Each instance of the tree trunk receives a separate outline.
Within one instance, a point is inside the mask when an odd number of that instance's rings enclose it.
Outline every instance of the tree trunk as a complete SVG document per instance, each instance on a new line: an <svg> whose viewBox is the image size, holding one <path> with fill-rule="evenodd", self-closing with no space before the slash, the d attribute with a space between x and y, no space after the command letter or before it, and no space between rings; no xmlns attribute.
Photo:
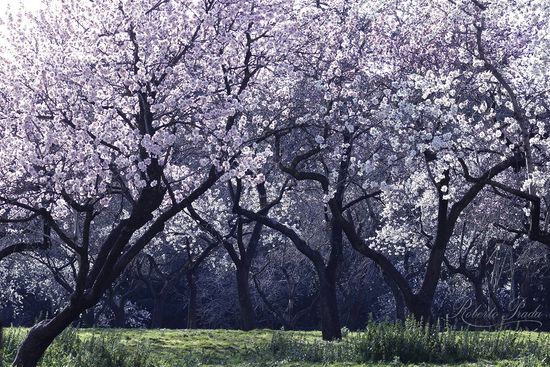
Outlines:
<svg viewBox="0 0 550 367"><path fill-rule="evenodd" d="M159 328L162 326L163 316L163 297L161 296L155 296L153 302L153 308L151 318L151 328Z"/></svg>
<svg viewBox="0 0 550 367"><path fill-rule="evenodd" d="M18 350L13 365L15 367L36 367L39 361L49 346L57 336L63 332L83 310L77 306L69 305L61 311L58 315L51 319L42 321L33 327L23 341Z"/></svg>
<svg viewBox="0 0 550 367"><path fill-rule="evenodd" d="M256 328L256 319L251 297L249 285L249 273L250 269L249 266L243 265L239 265L236 272L238 296L240 312L241 329L245 331L251 330Z"/></svg>
<svg viewBox="0 0 550 367"><path fill-rule="evenodd" d="M416 295L408 302L407 307L412 314L416 321L420 322L424 324L432 322L432 316L431 307L433 302L433 298L423 298L417 295Z"/></svg>
<svg viewBox="0 0 550 367"><path fill-rule="evenodd" d="M484 294L483 289L482 278L479 279L473 280L472 279L472 284L474 288L475 297L477 305L487 307L489 303L487 299Z"/></svg>
<svg viewBox="0 0 550 367"><path fill-rule="evenodd" d="M350 301L348 304L348 316L346 325L349 330L354 331L358 330L360 327L360 320L362 304L356 296L352 296Z"/></svg>
<svg viewBox="0 0 550 367"><path fill-rule="evenodd" d="M395 315L396 319L402 322L404 322L406 319L405 304L402 296L400 292L399 293L394 295L395 299Z"/></svg>
<svg viewBox="0 0 550 367"><path fill-rule="evenodd" d="M395 306L395 318L399 321L404 322L406 317L405 314L405 304L402 293L397 285L390 277L383 273L384 279L388 285L394 298Z"/></svg>
<svg viewBox="0 0 550 367"><path fill-rule="evenodd" d="M187 329L193 329L197 328L197 289L195 276L191 271L186 274L187 283L189 290L189 295L187 315Z"/></svg>
<svg viewBox="0 0 550 367"><path fill-rule="evenodd" d="M125 305L123 301L120 302L122 302L120 306L117 306L114 310L113 308L114 318L114 327L117 328L124 328L125 326L125 321L126 317L125 312Z"/></svg>
<svg viewBox="0 0 550 367"><path fill-rule="evenodd" d="M550 253L546 257L546 271L543 272L542 285L541 296L541 300L543 319L540 320L543 322L543 330L548 332L550 325L550 269L548 264L550 264Z"/></svg>
<svg viewBox="0 0 550 367"><path fill-rule="evenodd" d="M87 327L93 327L95 323L95 315L94 308L90 308L82 314L81 321L81 325L78 326Z"/></svg>
<svg viewBox="0 0 550 367"><path fill-rule="evenodd" d="M126 317L125 312L126 297L120 297L118 304L112 292L107 299L107 305L111 310L113 314L114 319L113 320L113 327L118 328L123 328L125 325L125 321Z"/></svg>
<svg viewBox="0 0 550 367"><path fill-rule="evenodd" d="M341 339L341 330L336 293L336 280L332 277L328 277L325 273L325 269L318 269L319 283L319 302L321 317L322 339L328 341Z"/></svg>

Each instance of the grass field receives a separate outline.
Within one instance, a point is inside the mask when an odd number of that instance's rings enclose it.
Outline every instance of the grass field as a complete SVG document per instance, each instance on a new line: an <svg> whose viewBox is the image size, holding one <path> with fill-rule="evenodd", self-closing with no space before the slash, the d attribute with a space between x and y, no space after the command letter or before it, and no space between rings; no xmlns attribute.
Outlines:
<svg viewBox="0 0 550 367"><path fill-rule="evenodd" d="M346 355L347 348L353 345L349 340L360 340L362 333L349 333L341 343L325 343L321 341L319 332L276 332L269 330L261 330L246 332L231 330L143 330L139 329L121 330L80 329L67 331L49 351L42 366L53 367L82 367L86 366L109 367L127 366L138 367L192 367L234 366L245 367L262 366L275 367L366 366L456 366L495 366L534 367L550 365L544 350L550 347L550 334L519 332L507 332L501 343L507 343L506 338L511 338L522 345L522 352L513 358L501 359L496 355L489 355L489 359L481 359L467 363L436 364L430 363L405 364L400 362L398 357L386 356L383 362L357 363L353 354ZM4 366L8 366L16 344L25 335L26 329L7 329L5 350L1 353ZM524 347L533 344L538 346L537 353L532 353ZM477 338L494 338L491 332ZM88 357L77 359L76 355L87 353ZM503 351L514 347L502 345ZM282 338L283 343L274 341ZM333 350L337 344L338 353ZM283 346L291 343L291 347Z"/></svg>

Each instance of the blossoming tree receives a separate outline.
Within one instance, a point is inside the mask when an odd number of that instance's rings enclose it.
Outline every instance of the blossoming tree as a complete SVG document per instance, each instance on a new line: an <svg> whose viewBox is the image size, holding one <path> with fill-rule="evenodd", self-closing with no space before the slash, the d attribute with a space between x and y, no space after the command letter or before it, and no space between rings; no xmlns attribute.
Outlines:
<svg viewBox="0 0 550 367"><path fill-rule="evenodd" d="M34 367L52 340L82 312L97 303L104 292L132 260L164 227L166 222L194 201L224 175L247 171L256 162L253 148L242 161L238 153L257 133L241 117L245 111L255 108L254 97L272 77L267 67L282 57L274 46L282 34L277 28L291 12L284 3L255 1L224 1L208 0L203 2L145 1L110 2L50 1L45 9L34 15L13 14L7 22L0 68L1 79L0 112L1 165L0 214L4 221L22 221L40 218L45 224L52 245L62 247L73 253L77 260L77 271L70 300L59 313L35 326L21 345L14 364ZM113 224L96 230L97 221Z"/></svg>

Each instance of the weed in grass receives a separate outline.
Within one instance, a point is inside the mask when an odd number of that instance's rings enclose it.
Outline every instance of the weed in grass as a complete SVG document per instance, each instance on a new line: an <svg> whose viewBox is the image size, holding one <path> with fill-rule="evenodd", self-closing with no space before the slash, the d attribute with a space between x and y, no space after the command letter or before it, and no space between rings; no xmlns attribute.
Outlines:
<svg viewBox="0 0 550 367"><path fill-rule="evenodd" d="M368 367L412 366L434 367L446 363L454 367L537 367L550 366L550 334L509 331L485 332L463 331L435 326L426 328L410 320L403 324L371 324L362 332L343 331L346 336L339 342L321 342L319 332L257 330L249 332L230 330L119 330L71 329L62 334L49 349L40 366L45 367L135 367L217 367L221 366L248 367ZM26 330L9 328L5 335L5 349L0 352L0 359L5 367L9 367L17 347L26 334Z"/></svg>
<svg viewBox="0 0 550 367"><path fill-rule="evenodd" d="M122 338L115 334L93 334L87 338L80 338L77 334L77 330L69 328L60 335L48 349L40 363L42 367L136 367L156 367L152 359L153 354L146 344L130 348L121 342ZM22 331L16 329L6 333L4 346L0 351L0 367L9 366L15 355L17 347L25 336Z"/></svg>
<svg viewBox="0 0 550 367"><path fill-rule="evenodd" d="M296 337L284 332L274 332L271 344L271 352L275 358L286 358L292 361L299 361L321 363L347 362L364 363L385 361L395 363L451 363L483 361L518 360L522 358L529 358L529 363L535 367L538 363L547 363L550 359L550 338L541 334L523 336L518 332L502 330L493 332L465 331L442 328L438 325L424 326L411 319L403 323L389 323L371 324L361 333L350 333L340 342L327 342Z"/></svg>

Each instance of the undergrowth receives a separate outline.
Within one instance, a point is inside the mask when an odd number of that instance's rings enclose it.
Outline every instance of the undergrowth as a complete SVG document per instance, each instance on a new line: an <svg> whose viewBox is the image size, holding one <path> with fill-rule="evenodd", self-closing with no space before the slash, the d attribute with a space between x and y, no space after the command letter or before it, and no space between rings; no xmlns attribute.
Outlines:
<svg viewBox="0 0 550 367"><path fill-rule="evenodd" d="M76 329L70 328L59 335L48 349L40 363L41 367L155 367L153 360L153 351L146 345L142 345L130 347L124 344L117 333L98 333L84 339L79 337ZM23 331L15 329L14 331L7 332L3 341L3 346L0 350L0 367L9 366L15 357L17 347L26 335Z"/></svg>
<svg viewBox="0 0 550 367"><path fill-rule="evenodd" d="M534 333L502 330L489 332L458 330L437 325L427 326L408 319L405 323L370 323L365 330L358 332L345 331L342 341L327 342L320 340L318 332L266 331L242 332L225 330L195 330L189 331L68 329L59 336L49 348L39 366L44 367L186 367L209 366L275 366L279 367L300 366L349 366L353 365L402 366L412 363L419 365L449 364L453 365L515 367L541 367L550 365L550 335L546 333ZM18 346L28 332L23 329L10 328L5 334L3 347L0 351L0 367L8 367L13 360Z"/></svg>
<svg viewBox="0 0 550 367"><path fill-rule="evenodd" d="M363 332L349 333L342 341L330 342L298 336L282 332L275 332L271 342L271 351L276 358L285 358L291 361L298 361L322 363L347 362L362 363L385 361L386 362L413 363L450 363L509 360L530 360L529 366L550 365L550 337L541 333L525 334L514 331L502 330L492 332L456 330L438 325L425 326L409 318L405 323L371 323Z"/></svg>

